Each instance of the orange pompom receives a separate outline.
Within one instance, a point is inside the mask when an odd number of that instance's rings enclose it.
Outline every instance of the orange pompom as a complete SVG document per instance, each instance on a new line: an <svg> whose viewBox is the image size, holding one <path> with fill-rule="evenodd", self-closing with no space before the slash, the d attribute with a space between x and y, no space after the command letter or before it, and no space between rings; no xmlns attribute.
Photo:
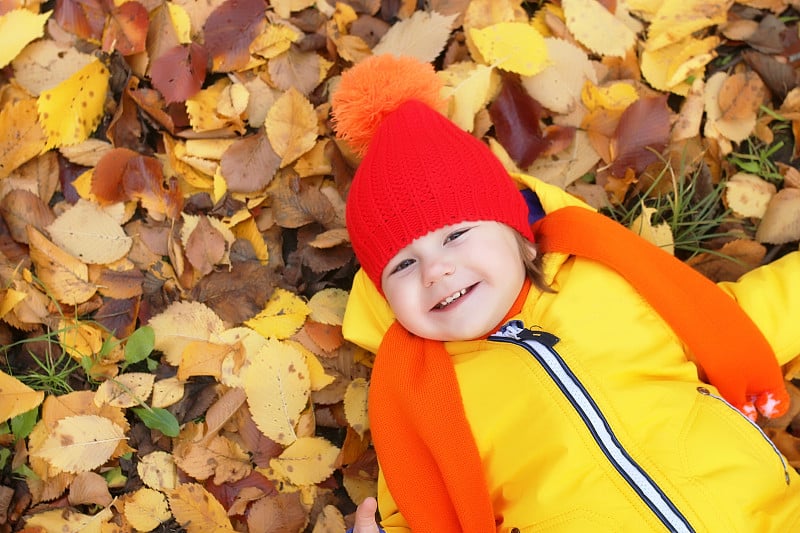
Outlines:
<svg viewBox="0 0 800 533"><path fill-rule="evenodd" d="M388 54L369 57L358 64L343 72L339 86L332 98L332 115L338 137L345 140L355 152L363 155L384 117L408 100L417 100L438 111L444 109L444 101L440 94L443 84L431 64L409 57L399 57Z"/></svg>

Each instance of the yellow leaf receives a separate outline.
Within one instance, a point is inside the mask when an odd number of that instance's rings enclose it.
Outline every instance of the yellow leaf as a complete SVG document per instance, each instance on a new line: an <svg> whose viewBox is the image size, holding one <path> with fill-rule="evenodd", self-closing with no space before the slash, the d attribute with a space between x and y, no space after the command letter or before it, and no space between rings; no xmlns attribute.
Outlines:
<svg viewBox="0 0 800 533"><path fill-rule="evenodd" d="M224 508L217 499L199 484L195 483L185 483L180 485L168 494L169 502L173 515L180 525L184 527L188 533L235 533Z"/></svg>
<svg viewBox="0 0 800 533"><path fill-rule="evenodd" d="M104 381L95 393L94 402L98 407L105 405L109 405L116 407L127 408L137 406L148 399L151 393L155 379L155 374L137 372L121 374L112 380Z"/></svg>
<svg viewBox="0 0 800 533"><path fill-rule="evenodd" d="M165 408L178 402L184 397L185 391L184 382L175 377L158 380L153 387L151 406Z"/></svg>
<svg viewBox="0 0 800 533"><path fill-rule="evenodd" d="M277 154L282 158L281 167L288 165L313 148L316 142L318 127L318 118L313 106L308 99L292 87L277 99L269 111L265 123L265 129L271 145Z"/></svg>
<svg viewBox="0 0 800 533"><path fill-rule="evenodd" d="M105 112L104 107L110 74L108 70L98 59L95 59L54 88L42 92L38 99L39 119L48 137L46 148L76 144L87 139L97 126Z"/></svg>
<svg viewBox="0 0 800 533"><path fill-rule="evenodd" d="M286 343L294 347L304 355L306 363L308 366L310 378L310 391L318 391L335 381L336 377L326 373L325 369L315 354L300 343L296 341L288 340Z"/></svg>
<svg viewBox="0 0 800 533"><path fill-rule="evenodd" d="M296 42L301 36L295 29L289 26L281 24L268 24L264 31L251 43L250 48L251 53L267 59L273 58L289 49L292 43Z"/></svg>
<svg viewBox="0 0 800 533"><path fill-rule="evenodd" d="M37 275L53 296L60 302L72 305L85 302L95 294L96 286L88 282L88 267L83 263L49 241L37 230L28 224L26 229L30 247L30 257L36 268Z"/></svg>
<svg viewBox="0 0 800 533"><path fill-rule="evenodd" d="M2 318L16 307L16 305L23 301L27 297L27 293L11 288L5 289L0 292L0 318Z"/></svg>
<svg viewBox="0 0 800 533"><path fill-rule="evenodd" d="M730 0L666 0L660 6L650 24L647 32L648 36L644 49L652 51L677 42L696 33L705 28L722 24L727 21L727 15L731 4Z"/></svg>
<svg viewBox="0 0 800 533"><path fill-rule="evenodd" d="M320 437L304 437L298 439L292 444L278 457L270 460L270 466L281 476L287 479L294 485L312 485L324 481L334 472L335 462L340 450L325 439Z"/></svg>
<svg viewBox="0 0 800 533"><path fill-rule="evenodd" d="M163 522L167 521L171 516L165 496L161 493L153 489L144 487L137 490L131 494L127 495L124 500L124 516L137 531L150 531L156 528Z"/></svg>
<svg viewBox="0 0 800 533"><path fill-rule="evenodd" d="M137 472L141 480L146 486L159 491L168 491L174 489L177 485L178 476L174 456L170 453L162 451L154 451L140 458L137 467Z"/></svg>
<svg viewBox="0 0 800 533"><path fill-rule="evenodd" d="M4 131L0 143L0 178L5 178L21 165L41 153L44 149L47 138L41 126L37 120L37 105L35 98L8 103L0 110L0 131Z"/></svg>
<svg viewBox="0 0 800 533"><path fill-rule="evenodd" d="M704 67L716 56L714 50L719 43L719 37L711 36L701 40L690 37L662 47L656 50L645 49L642 54L640 66L642 74L651 86L660 91L669 91L677 94L686 95L691 85L686 81L692 77L703 78Z"/></svg>
<svg viewBox="0 0 800 533"><path fill-rule="evenodd" d="M25 524L28 529L41 528L45 531L51 532L68 533L101 533L103 524L108 523L113 516L111 509L107 508L102 510L94 516L80 513L67 508L65 509L55 509L35 514L26 520Z"/></svg>
<svg viewBox="0 0 800 533"><path fill-rule="evenodd" d="M155 341L154 348L163 352L168 363L174 366L179 366L183 352L187 345L193 341L208 341L212 335L220 334L224 329L223 321L207 305L194 301L174 302L161 313L151 318L149 324L155 331Z"/></svg>
<svg viewBox="0 0 800 533"><path fill-rule="evenodd" d="M582 101L589 111L600 109L605 109L613 111L623 111L626 109L639 98L638 92L630 83L618 82L606 87L599 87L587 81L584 86L581 95Z"/></svg>
<svg viewBox="0 0 800 533"><path fill-rule="evenodd" d="M310 312L308 305L298 296L282 288L276 288L263 310L253 318L245 321L245 324L265 337L269 338L284 339L289 337L293 334L302 326Z"/></svg>
<svg viewBox="0 0 800 533"><path fill-rule="evenodd" d="M652 225L651 218L652 214L656 212L656 208L645 207L642 203L642 214L631 223L630 229L650 242L663 249L674 256L674 238L670 226L664 222L656 226Z"/></svg>
<svg viewBox="0 0 800 533"><path fill-rule="evenodd" d="M186 44L191 42L191 20L189 15L185 8L168 0L166 3L171 21L176 33L179 43Z"/></svg>
<svg viewBox="0 0 800 533"><path fill-rule="evenodd" d="M548 63L547 49L543 37L535 28L528 24L515 22L503 22L480 29L471 29L470 36L488 65L525 76L531 76L543 70Z"/></svg>
<svg viewBox="0 0 800 533"><path fill-rule="evenodd" d="M124 431L116 424L107 418L96 415L78 415L61 419L56 423L51 435L47 439L32 455L46 460L54 467L60 471L75 473L93 470L102 465L111 458L119 442L125 439Z"/></svg>
<svg viewBox="0 0 800 533"><path fill-rule="evenodd" d="M276 14L282 18L286 19L290 18L291 13L301 11L316 4L316 0L271 0L270 4Z"/></svg>
<svg viewBox="0 0 800 533"><path fill-rule="evenodd" d="M439 72L440 77L444 78L446 84L442 91L442 97L450 98L448 115L453 122L466 131L470 131L474 129L475 116L479 110L484 108L489 98L492 85L492 75L495 70L487 66L463 62L451 65L444 71Z"/></svg>
<svg viewBox="0 0 800 533"><path fill-rule="evenodd" d="M58 334L59 342L67 353L74 359L79 362L85 357L90 357L97 353L101 350L103 342L103 332L98 326L88 323L83 322L70 318L66 318L59 321L59 330Z"/></svg>
<svg viewBox="0 0 800 533"><path fill-rule="evenodd" d="M262 347L247 370L244 379L244 387L254 422L266 436L281 444L288 445L296 440L295 426L307 404L310 393L310 373L304 356L294 347L273 339L268 339L267 343Z"/></svg>
<svg viewBox="0 0 800 533"><path fill-rule="evenodd" d="M591 51L603 56L624 57L627 51L632 48L636 40L636 33L610 12L598 0L562 0L562 7L564 11L567 27L576 39Z"/></svg>
<svg viewBox="0 0 800 533"><path fill-rule="evenodd" d="M232 229L233 235L247 241L252 245L256 258L260 260L263 264L267 264L269 259L269 251L263 235L259 229L253 217L249 217L235 225Z"/></svg>
<svg viewBox="0 0 800 533"><path fill-rule="evenodd" d="M41 14L37 14L27 9L15 9L0 16L0 68L5 67L22 51L27 44L44 35L44 25L52 12L51 10Z"/></svg>
<svg viewBox="0 0 800 533"><path fill-rule="evenodd" d="M217 105L226 89L232 82L227 78L220 78L211 86L200 91L185 102L187 112L192 129L197 132L220 130L229 128L240 133L244 133L244 123L240 117L227 117L220 115L217 111ZM213 172L208 174L213 176Z"/></svg>
<svg viewBox="0 0 800 533"><path fill-rule="evenodd" d="M368 382L363 378L354 378L348 385L344 397L344 411L348 424L363 438L365 432L369 427L369 420L367 414Z"/></svg>
<svg viewBox="0 0 800 533"><path fill-rule="evenodd" d="M221 366L224 359L238 350L244 349L239 345L218 344L206 341L191 341L184 349L178 369L177 377L181 380L186 380L190 377L203 375L212 376L219 379L221 372Z"/></svg>
<svg viewBox="0 0 800 533"><path fill-rule="evenodd" d="M335 288L327 288L315 293L308 302L308 306L311 310L309 318L317 322L330 325L342 325L344 316L344 311L348 300L349 294L347 291Z"/></svg>
<svg viewBox="0 0 800 533"><path fill-rule="evenodd" d="M40 391L35 391L12 376L0 371L0 422L5 421L11 418L31 410L41 404L44 399L44 392Z"/></svg>

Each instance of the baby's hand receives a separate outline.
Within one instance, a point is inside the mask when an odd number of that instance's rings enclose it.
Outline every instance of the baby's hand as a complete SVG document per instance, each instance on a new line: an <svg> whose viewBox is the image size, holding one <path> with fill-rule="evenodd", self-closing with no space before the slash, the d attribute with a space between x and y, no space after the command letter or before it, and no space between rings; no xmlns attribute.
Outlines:
<svg viewBox="0 0 800 533"><path fill-rule="evenodd" d="M378 526L375 519L375 515L377 508L377 501L373 497L368 497L359 505L356 511L355 522L353 533L378 533L381 531Z"/></svg>

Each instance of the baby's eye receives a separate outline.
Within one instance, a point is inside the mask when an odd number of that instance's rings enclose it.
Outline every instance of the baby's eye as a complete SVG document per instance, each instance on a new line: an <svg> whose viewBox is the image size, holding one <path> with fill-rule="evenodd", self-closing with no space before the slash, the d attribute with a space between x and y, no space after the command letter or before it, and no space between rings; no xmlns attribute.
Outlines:
<svg viewBox="0 0 800 533"><path fill-rule="evenodd" d="M390 273L390 275L393 274L397 273L409 267L414 263L414 259L404 259L394 267Z"/></svg>
<svg viewBox="0 0 800 533"><path fill-rule="evenodd" d="M445 245L446 244L457 239L463 235L471 229L472 228L464 228L455 231L447 235L447 236L444 241Z"/></svg>

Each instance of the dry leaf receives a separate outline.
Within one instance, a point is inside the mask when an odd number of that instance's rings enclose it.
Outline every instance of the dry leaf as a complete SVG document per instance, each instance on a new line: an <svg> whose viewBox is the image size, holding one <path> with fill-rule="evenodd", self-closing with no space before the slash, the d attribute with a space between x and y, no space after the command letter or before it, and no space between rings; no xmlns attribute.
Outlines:
<svg viewBox="0 0 800 533"><path fill-rule="evenodd" d="M172 515L168 507L164 494L150 488L145 487L139 489L134 492L127 495L124 500L124 514L129 523L138 531L146 532L155 529L162 523L170 519Z"/></svg>
<svg viewBox="0 0 800 533"><path fill-rule="evenodd" d="M250 320L245 321L245 324L265 337L269 338L284 339L289 337L293 334L302 326L310 312L308 305L298 296L284 289L276 288L263 310Z"/></svg>
<svg viewBox="0 0 800 533"><path fill-rule="evenodd" d="M286 93L277 99L268 112L265 123L266 133L274 150L281 158L281 168L293 162L306 152L312 149L315 144L317 136L318 118L311 103L300 93L291 87Z"/></svg>
<svg viewBox="0 0 800 533"><path fill-rule="evenodd" d="M348 423L359 436L363 438L365 433L369 428L369 420L367 414L367 404L369 384L365 378L356 378L349 383L344 398L344 410Z"/></svg>
<svg viewBox="0 0 800 533"><path fill-rule="evenodd" d="M288 445L296 440L295 426L299 420L300 414L305 408L310 394L310 375L305 358L297 349L280 341L269 339L267 343L261 348L248 369L244 379L244 387L252 417L259 429L268 437L278 443Z"/></svg>
<svg viewBox="0 0 800 533"><path fill-rule="evenodd" d="M94 401L96 405L100 406L107 404L116 407L128 408L138 406L147 401L150 396L156 376L150 373L134 372L128 372L117 377L112 380L108 380L102 383L96 391Z"/></svg>
<svg viewBox="0 0 800 533"><path fill-rule="evenodd" d="M19 54L28 43L44 35L44 26L52 11L38 14L26 9L14 9L3 14L0 18L0 68L4 68Z"/></svg>
<svg viewBox="0 0 800 533"><path fill-rule="evenodd" d="M178 523L186 529L187 533L235 533L222 505L198 483L183 483L168 494L169 504L173 514Z"/></svg>
<svg viewBox="0 0 800 533"><path fill-rule="evenodd" d="M478 49L483 59L488 65L525 76L532 76L542 71L548 63L547 49L543 36L529 24L514 22L503 22L479 29L470 29L470 35L474 44Z"/></svg>
<svg viewBox="0 0 800 533"><path fill-rule="evenodd" d="M37 104L35 99L30 98L5 105L0 112L0 128L4 133L0 143L0 178L4 178L17 168L43 151L48 138L37 119Z"/></svg>
<svg viewBox="0 0 800 533"><path fill-rule="evenodd" d="M83 262L93 264L104 264L111 263L125 256L132 246L132 239L126 235L119 222L93 202L79 199L77 203L58 216L47 228L53 243Z"/></svg>
<svg viewBox="0 0 800 533"><path fill-rule="evenodd" d="M781 244L800 240L800 189L784 188L777 192L770 200L756 232L756 240L762 243Z"/></svg>
<svg viewBox="0 0 800 533"><path fill-rule="evenodd" d="M96 293L96 287L88 281L88 267L83 263L49 241L39 231L28 225L28 241L30 245L30 256L36 268L37 275L55 298L60 302L73 305L85 302Z"/></svg>
<svg viewBox="0 0 800 533"><path fill-rule="evenodd" d="M562 6L564 13L567 27L579 42L595 53L605 56L624 57L627 52L635 44L636 34L625 23L616 17L602 4L595 0L562 0Z"/></svg>
<svg viewBox="0 0 800 533"><path fill-rule="evenodd" d="M75 506L85 504L90 504L102 507L106 507L110 505L113 499L109 491L106 479L100 475L94 472L81 472L75 478L70 485L69 489L68 500L71 505Z"/></svg>
<svg viewBox="0 0 800 533"><path fill-rule="evenodd" d="M95 415L78 415L64 418L58 421L53 429L52 433L38 449L31 454L44 459L60 471L76 473L93 470L102 465L113 456L119 442L126 438L122 428L107 418Z"/></svg>
<svg viewBox="0 0 800 533"><path fill-rule="evenodd" d="M155 451L140 457L137 466L137 473L144 484L153 489L164 492L168 492L176 487L178 478L176 465L174 456L170 453L162 451Z"/></svg>
<svg viewBox="0 0 800 533"><path fill-rule="evenodd" d="M280 475L296 485L310 485L322 482L333 473L335 466L335 461L339 454L339 449L323 438L319 437L304 437L298 439L293 443L278 457L270 460L270 466Z"/></svg>
<svg viewBox="0 0 800 533"><path fill-rule="evenodd" d="M162 351L165 355L167 362L175 366L180 363L182 354L187 345L194 341L208 341L212 335L218 334L224 330L223 322L212 310L201 302L176 302L172 304L160 314L151 318L149 324L155 330L155 349Z"/></svg>
<svg viewBox="0 0 800 533"><path fill-rule="evenodd" d="M449 38L456 15L445 16L435 11L415 11L410 18L394 23L373 48L373 54L378 55L389 53L399 56L414 57L424 62L432 62L439 56Z"/></svg>
<svg viewBox="0 0 800 533"><path fill-rule="evenodd" d="M761 218L766 211L768 203L777 191L775 185L755 175L739 172L729 178L725 183L725 190L724 199L726 203L737 216Z"/></svg>
<svg viewBox="0 0 800 533"><path fill-rule="evenodd" d="M0 370L0 421L5 421L11 418L24 413L39 406L44 399L44 392L34 390L21 382L16 378L7 374Z"/></svg>
<svg viewBox="0 0 800 533"><path fill-rule="evenodd" d="M663 249L674 256L674 238L670 227L665 221L659 224L654 226L651 221L652 214L656 212L655 208L646 207L642 204L642 213L635 219L631 222L630 229L648 241Z"/></svg>

